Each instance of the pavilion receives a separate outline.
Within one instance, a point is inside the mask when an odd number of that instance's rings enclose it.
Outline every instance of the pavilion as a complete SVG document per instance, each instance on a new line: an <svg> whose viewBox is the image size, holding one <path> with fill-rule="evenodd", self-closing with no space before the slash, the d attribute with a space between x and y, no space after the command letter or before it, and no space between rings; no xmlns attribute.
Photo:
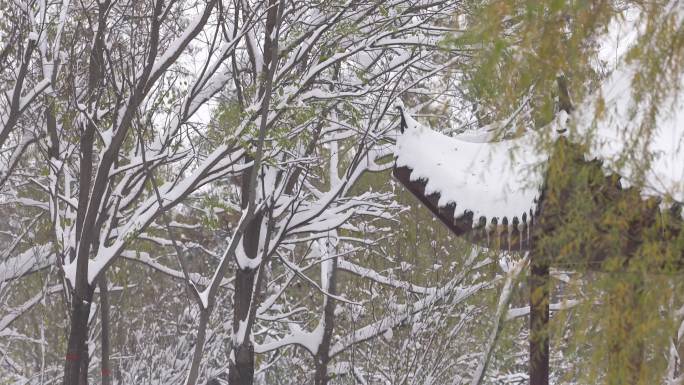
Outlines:
<svg viewBox="0 0 684 385"><path fill-rule="evenodd" d="M531 385L547 385L549 380L549 342L546 329L549 321L550 268L606 270L619 270L639 267L651 270L681 271L684 266L684 238L681 205L684 200L684 147L684 94L667 101L673 108L662 108L656 117L653 135L648 141L639 142L641 114L636 110L630 83L636 67L624 65L615 69L600 89L575 108L559 112L552 123L540 130L530 130L512 139L497 140L491 132L448 136L421 125L400 107L402 132L396 141L394 176L455 234L475 244L503 252L528 252L530 259L529 287L530 291L530 357L529 372ZM626 151L629 140L642 145L644 154ZM646 254L652 255L654 248L663 258L638 258ZM633 162L625 161L625 153L629 154ZM646 164L646 169L638 168L634 164Z"/></svg>

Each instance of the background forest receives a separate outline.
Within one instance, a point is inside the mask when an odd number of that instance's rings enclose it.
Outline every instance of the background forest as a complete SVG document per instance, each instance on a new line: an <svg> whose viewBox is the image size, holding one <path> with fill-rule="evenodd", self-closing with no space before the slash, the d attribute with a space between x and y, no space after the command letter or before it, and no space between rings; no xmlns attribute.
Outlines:
<svg viewBox="0 0 684 385"><path fill-rule="evenodd" d="M493 252L457 238L391 176L402 108L428 127L447 134L486 133L498 140L514 138L531 129L545 135L557 115L576 109L621 62L638 69L629 81L638 133L626 137L619 161L639 174L656 155L647 153L659 113L679 107L684 57L684 3L679 1L579 0L204 0L0 0L0 343L0 384L258 384L519 384L528 383L528 258L526 254ZM551 307L551 382L562 384L626 383L624 370L634 384L683 384L684 287L681 273L638 270L618 273L590 271L579 265L572 269L553 269ZM661 193L664 202L679 206L684 177L678 191ZM577 230L570 229L551 240L571 244ZM615 357L614 341L628 341L625 357ZM538 145L539 153L551 151L551 138ZM639 366L632 366L633 348L640 353Z"/></svg>

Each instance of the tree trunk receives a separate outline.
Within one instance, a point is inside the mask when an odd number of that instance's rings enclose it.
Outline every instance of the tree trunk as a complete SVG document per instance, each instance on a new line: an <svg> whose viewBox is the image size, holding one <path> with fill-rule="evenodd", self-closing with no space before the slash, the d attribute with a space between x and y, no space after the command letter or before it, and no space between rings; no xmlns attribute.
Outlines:
<svg viewBox="0 0 684 385"><path fill-rule="evenodd" d="M110 333L109 310L109 303L108 286L104 272L99 279L100 299L101 311L100 309L101 319L101 367L102 385L111 385L110 349Z"/></svg>
<svg viewBox="0 0 684 385"><path fill-rule="evenodd" d="M252 302L256 269L238 269L236 273L235 288L233 300L234 311L233 322L233 336L237 337L237 341L232 341L232 355L229 365L229 385L252 385L254 372L254 349L250 340L249 319ZM253 259L257 257L263 214L257 213L246 227L243 242L244 252L248 258Z"/></svg>
<svg viewBox="0 0 684 385"><path fill-rule="evenodd" d="M89 365L90 361L89 352L87 341L87 331L86 334L86 341L82 360L80 362L80 366L79 385L87 385L88 383Z"/></svg>
<svg viewBox="0 0 684 385"><path fill-rule="evenodd" d="M233 348L234 360L230 359L229 370L229 385L253 385L254 369L254 349L252 344L248 341Z"/></svg>
<svg viewBox="0 0 684 385"><path fill-rule="evenodd" d="M324 307L324 328L322 340L315 358L315 370L314 381L315 385L327 385L329 377L327 371L330 359L329 354L334 326L334 315L336 304L334 299L330 297L326 297ZM331 295L336 295L337 258L333 258L332 263L327 290Z"/></svg>
<svg viewBox="0 0 684 385"><path fill-rule="evenodd" d="M200 310L200 316L195 350L194 351L190 369L184 385L195 385L199 374L199 368L204 345L206 340L206 330L211 312L210 308L204 308Z"/></svg>
<svg viewBox="0 0 684 385"><path fill-rule="evenodd" d="M260 127L254 159L250 155L245 157L246 162L254 160L254 164L244 171L241 189L242 200L241 207L248 210L257 200L258 176L261 171L262 152L265 135L268 127L267 123L272 87L278 60L278 28L282 14L283 0L277 5L277 0L269 0L264 37L263 72L268 75L260 85L258 94L262 98ZM229 385L253 385L255 359L253 346L250 339L251 329L251 313L254 299L254 286L255 276L259 267L251 268L239 267L236 273L235 290L234 295L233 336L231 356L229 361ZM264 219L264 211L258 210L246 226L242 241L244 253L248 259L256 259L258 255L262 223Z"/></svg>
<svg viewBox="0 0 684 385"><path fill-rule="evenodd" d="M530 363L529 367L530 385L549 385L549 338L548 334L549 312L549 266L545 262L538 261L533 254L531 258L531 273L528 281L530 290L530 329L529 333Z"/></svg>
<svg viewBox="0 0 684 385"><path fill-rule="evenodd" d="M88 324L93 290L88 288L86 298L80 297L76 295L72 296L71 325L68 341L63 383L65 385L87 385L87 367L89 362L88 355L87 339L88 335Z"/></svg>
<svg viewBox="0 0 684 385"><path fill-rule="evenodd" d="M315 366L314 385L327 385L328 382L327 369L329 358L320 354L315 356Z"/></svg>

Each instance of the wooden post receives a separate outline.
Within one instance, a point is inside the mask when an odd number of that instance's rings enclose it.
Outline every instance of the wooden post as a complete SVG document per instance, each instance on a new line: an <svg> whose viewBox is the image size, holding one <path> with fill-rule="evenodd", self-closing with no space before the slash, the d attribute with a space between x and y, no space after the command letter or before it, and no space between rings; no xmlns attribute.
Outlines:
<svg viewBox="0 0 684 385"><path fill-rule="evenodd" d="M529 340L530 355L529 360L529 367L530 385L549 385L549 337L548 333L549 313L549 268L548 263L540 261L532 254L531 261L530 275L528 281L530 292L530 317Z"/></svg>

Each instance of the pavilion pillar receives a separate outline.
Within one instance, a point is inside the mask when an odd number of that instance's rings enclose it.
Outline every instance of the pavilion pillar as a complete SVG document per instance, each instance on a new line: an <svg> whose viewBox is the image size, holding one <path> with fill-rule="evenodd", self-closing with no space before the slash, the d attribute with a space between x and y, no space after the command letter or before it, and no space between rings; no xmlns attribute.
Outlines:
<svg viewBox="0 0 684 385"><path fill-rule="evenodd" d="M528 282L530 293L530 304L529 347L530 351L529 364L529 369L530 385L549 385L549 333L548 329L549 317L549 297L550 289L549 266L547 262L541 261L532 254L531 261L530 274L528 278Z"/></svg>

